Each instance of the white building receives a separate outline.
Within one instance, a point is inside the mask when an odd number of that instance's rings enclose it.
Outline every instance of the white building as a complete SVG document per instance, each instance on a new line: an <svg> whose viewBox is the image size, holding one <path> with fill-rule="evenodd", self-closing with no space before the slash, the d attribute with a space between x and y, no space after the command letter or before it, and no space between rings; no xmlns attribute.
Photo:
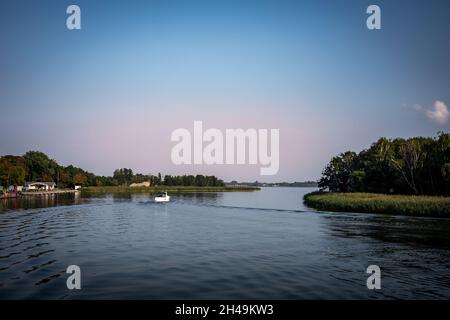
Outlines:
<svg viewBox="0 0 450 320"><path fill-rule="evenodd" d="M150 187L150 181L145 181L141 183L132 183L128 186L133 187Z"/></svg>
<svg viewBox="0 0 450 320"><path fill-rule="evenodd" d="M25 191L38 190L46 191L50 191L55 189L56 185L54 182L26 182L24 188Z"/></svg>

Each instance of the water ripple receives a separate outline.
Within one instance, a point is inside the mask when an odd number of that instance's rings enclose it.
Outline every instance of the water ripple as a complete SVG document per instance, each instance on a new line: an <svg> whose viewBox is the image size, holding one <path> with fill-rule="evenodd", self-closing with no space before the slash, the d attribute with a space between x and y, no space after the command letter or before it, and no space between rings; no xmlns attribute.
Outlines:
<svg viewBox="0 0 450 320"><path fill-rule="evenodd" d="M59 206L46 202L45 208L30 208L23 210L8 210L0 213L0 299L40 298L59 299L106 299L110 298L141 299L369 299L429 299L450 298L450 222L437 219L423 219L347 213L318 213L301 206L302 190L273 188L259 193L244 193L193 195L173 195L173 202L166 204L155 204L149 194L129 195L125 198L111 195L100 198L81 199ZM382 290L377 292L367 290L365 268L371 264L379 264L383 271ZM72 264L79 265L82 271L82 290L76 293L67 290L65 269Z"/></svg>

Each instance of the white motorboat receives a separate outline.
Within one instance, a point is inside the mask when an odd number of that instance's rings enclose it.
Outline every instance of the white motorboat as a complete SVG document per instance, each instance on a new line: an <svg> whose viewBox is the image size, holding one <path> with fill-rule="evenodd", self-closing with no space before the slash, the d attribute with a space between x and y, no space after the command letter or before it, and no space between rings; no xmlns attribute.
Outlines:
<svg viewBox="0 0 450 320"><path fill-rule="evenodd" d="M170 196L166 193L168 192L162 192L164 193L160 193L156 195L154 199L156 203L157 202L169 202L170 200Z"/></svg>

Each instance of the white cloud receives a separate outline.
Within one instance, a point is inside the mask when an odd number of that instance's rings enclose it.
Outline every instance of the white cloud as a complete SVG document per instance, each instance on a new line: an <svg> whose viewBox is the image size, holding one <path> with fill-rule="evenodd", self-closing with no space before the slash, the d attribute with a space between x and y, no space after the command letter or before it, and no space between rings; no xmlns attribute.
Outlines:
<svg viewBox="0 0 450 320"><path fill-rule="evenodd" d="M429 119L438 124L442 125L447 123L450 117L450 113L447 107L444 102L440 101L436 101L433 108L429 109L423 107L419 105L415 105L414 108L416 111L423 112Z"/></svg>

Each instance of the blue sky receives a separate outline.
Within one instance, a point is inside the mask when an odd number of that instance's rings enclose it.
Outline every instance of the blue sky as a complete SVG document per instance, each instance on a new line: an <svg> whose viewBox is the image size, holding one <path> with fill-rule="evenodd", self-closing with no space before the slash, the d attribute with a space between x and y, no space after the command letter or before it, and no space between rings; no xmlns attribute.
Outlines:
<svg viewBox="0 0 450 320"><path fill-rule="evenodd" d="M357 151L367 147L379 137L406 137L420 135L435 135L439 130L449 132L449 122L436 122L429 116L438 100L446 107L450 105L449 19L450 1L113 1L1 1L0 5L0 94L1 126L0 154L22 154L28 150L42 150L62 164L73 164L99 174L111 174L116 167L128 167L144 173L202 173L215 174L227 180L294 180L317 179L323 167L332 155L350 149ZM277 176L265 178L258 176L259 166L174 166L170 160L170 133L180 126L192 130L193 120L202 120L206 127L227 128L280 128L280 170ZM66 9L71 3L81 6L82 30L68 31L65 26ZM366 28L366 7L371 4L380 5L382 12L382 30L370 31Z"/></svg>

